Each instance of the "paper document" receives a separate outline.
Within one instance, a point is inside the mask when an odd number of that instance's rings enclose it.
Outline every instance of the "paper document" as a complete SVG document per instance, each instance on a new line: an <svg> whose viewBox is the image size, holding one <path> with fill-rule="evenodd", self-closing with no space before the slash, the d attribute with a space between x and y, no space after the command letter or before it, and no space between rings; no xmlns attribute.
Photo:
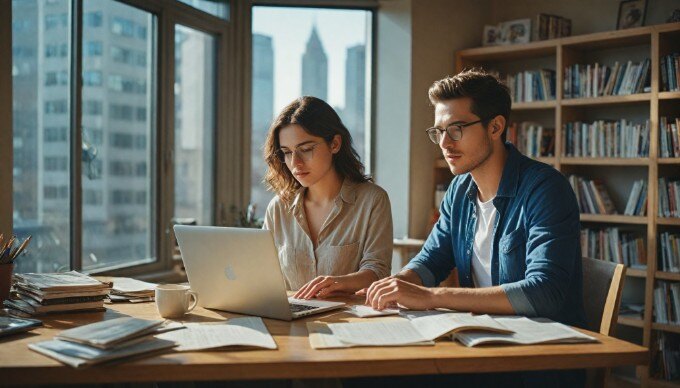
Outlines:
<svg viewBox="0 0 680 388"><path fill-rule="evenodd" d="M364 305L354 305L347 307L346 311L356 316L363 318L379 316L395 315L400 313L398 309L385 309L380 311Z"/></svg>
<svg viewBox="0 0 680 388"><path fill-rule="evenodd" d="M501 343L526 345L530 344L549 343L569 343L598 342L595 338L584 334L563 324L545 319L531 319L524 317L494 317L496 321L514 332L510 334L473 332L455 333L452 337L469 347L485 344L496 344Z"/></svg>
<svg viewBox="0 0 680 388"><path fill-rule="evenodd" d="M193 351L231 346L251 346L269 349L276 349L277 346L273 338L268 331L261 318L257 317L244 317L242 318L232 318L225 322L213 323L186 323L184 329L168 332L156 336L157 338L174 342L178 345L174 350L181 351Z"/></svg>
<svg viewBox="0 0 680 388"><path fill-rule="evenodd" d="M150 292L148 291L154 292L156 284L142 281L135 279L124 277L115 277L112 279L113 283L113 292L120 293L127 293Z"/></svg>
<svg viewBox="0 0 680 388"><path fill-rule="evenodd" d="M307 327L309 334L309 338L310 346L314 349L321 349L344 348L355 347L360 345L343 342L337 336L336 337L325 322L307 322ZM427 341L423 342L419 342L410 344L408 345L418 345L423 346L434 345L434 341Z"/></svg>

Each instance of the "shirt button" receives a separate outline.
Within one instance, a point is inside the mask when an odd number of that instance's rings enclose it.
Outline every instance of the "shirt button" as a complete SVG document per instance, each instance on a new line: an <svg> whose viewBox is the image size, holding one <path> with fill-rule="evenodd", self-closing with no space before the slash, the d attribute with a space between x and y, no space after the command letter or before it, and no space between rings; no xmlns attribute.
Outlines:
<svg viewBox="0 0 680 388"><path fill-rule="evenodd" d="M470 255L471 251L469 250L467 250L467 255Z"/></svg>

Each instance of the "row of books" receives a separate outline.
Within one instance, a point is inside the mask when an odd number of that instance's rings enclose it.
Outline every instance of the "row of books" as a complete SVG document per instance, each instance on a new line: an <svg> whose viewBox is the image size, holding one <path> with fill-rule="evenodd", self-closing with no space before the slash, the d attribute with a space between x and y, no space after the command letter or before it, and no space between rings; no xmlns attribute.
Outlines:
<svg viewBox="0 0 680 388"><path fill-rule="evenodd" d="M540 124L529 122L523 122L521 123L513 123L508 126L507 135L507 140L513 143L522 154L533 158L540 157L550 157L554 156L555 140L555 130L552 128L545 128Z"/></svg>
<svg viewBox="0 0 680 388"><path fill-rule="evenodd" d="M659 130L659 141L660 149L659 153L663 158L676 157L680 157L680 118L672 118L660 117Z"/></svg>
<svg viewBox="0 0 680 388"><path fill-rule="evenodd" d="M671 180L665 177L659 178L658 188L659 192L659 197L658 216L663 217L680 217L680 180Z"/></svg>
<svg viewBox="0 0 680 388"><path fill-rule="evenodd" d="M630 194L624 211L624 215L637 216L646 216L647 202L648 197L647 182L644 180L639 180L634 183Z"/></svg>
<svg viewBox="0 0 680 388"><path fill-rule="evenodd" d="M680 272L680 234L676 233L664 232L659 234L659 241L660 261L659 265L662 271L667 272Z"/></svg>
<svg viewBox="0 0 680 388"><path fill-rule="evenodd" d="M510 96L514 102L525 102L554 100L556 97L556 75L554 70L547 69L532 71L525 71L512 75L507 75L505 81L506 85L510 90Z"/></svg>
<svg viewBox="0 0 680 388"><path fill-rule="evenodd" d="M645 157L649 156L650 136L650 127L648 119L644 124L636 124L625 119L617 121L611 121L599 120L589 124L584 122L571 122L564 124L562 137L563 141L563 154L568 157L600 157L623 158Z"/></svg>
<svg viewBox="0 0 680 388"><path fill-rule="evenodd" d="M680 338L675 334L659 332L655 345L657 345L652 347L653 354L652 361L654 368L653 377L657 379L670 380L674 380L680 378Z"/></svg>
<svg viewBox="0 0 680 388"><path fill-rule="evenodd" d="M680 78L680 53L677 52L672 54L661 57L661 80L662 84L661 91L680 91L678 81Z"/></svg>
<svg viewBox="0 0 680 388"><path fill-rule="evenodd" d="M655 322L665 324L680 324L680 283L676 282L658 281L654 290L654 312Z"/></svg>
<svg viewBox="0 0 680 388"><path fill-rule="evenodd" d="M646 267L646 252L644 240L642 237L632 232L626 232L622 231L618 228L614 228L596 229L591 229L587 228L581 229L580 239L582 255L588 257L616 263L623 264L629 267L642 269Z"/></svg>
<svg viewBox="0 0 680 388"><path fill-rule="evenodd" d="M564 98L583 98L641 93L650 90L650 60L647 59L640 63L634 63L630 61L624 64L615 63L613 67L602 65L598 63L585 65L575 64L564 69Z"/></svg>
<svg viewBox="0 0 680 388"><path fill-rule="evenodd" d="M576 194L577 199L581 213L592 214L617 214L616 209L606 188L600 179L589 180L576 175L570 175L568 178L572 188Z"/></svg>
<svg viewBox="0 0 680 388"><path fill-rule="evenodd" d="M105 283L86 275L73 271L62 273L49 273L41 274L35 273L15 274L13 278L12 295L10 299L4 301L5 306L17 315L39 315L49 313L79 311L104 311L104 301L108 296L112 288L112 283Z"/></svg>
<svg viewBox="0 0 680 388"><path fill-rule="evenodd" d="M559 16L541 13L536 16L535 23L533 26L532 41L538 41L558 38L571 36L571 20Z"/></svg>

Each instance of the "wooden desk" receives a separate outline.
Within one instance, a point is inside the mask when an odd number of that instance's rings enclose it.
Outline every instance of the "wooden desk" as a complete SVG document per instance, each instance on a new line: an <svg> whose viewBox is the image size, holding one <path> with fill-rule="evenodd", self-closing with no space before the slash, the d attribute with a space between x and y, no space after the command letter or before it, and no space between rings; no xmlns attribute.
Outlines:
<svg viewBox="0 0 680 388"><path fill-rule="evenodd" d="M98 366L87 369L77 370L27 349L29 343L50 339L61 330L126 314L137 317L155 319L159 318L153 303L108 305L110 310L105 313L63 314L44 319L45 326L32 332L0 340L0 385L17 384L107 383L120 382L229 380L345 377L503 371L608 367L624 365L640 365L648 363L648 349L613 338L590 332L585 332L601 340L596 344L523 346L502 346L467 348L456 342L442 340L431 346L314 350L310 348L304 319L291 322L264 319L278 346L278 350L230 350L184 353L167 353L134 361L126 361L116 365ZM221 320L234 314L196 308L185 321L210 321ZM306 320L342 321L351 316L336 311L308 318ZM353 299L348 301L359 302L363 299Z"/></svg>

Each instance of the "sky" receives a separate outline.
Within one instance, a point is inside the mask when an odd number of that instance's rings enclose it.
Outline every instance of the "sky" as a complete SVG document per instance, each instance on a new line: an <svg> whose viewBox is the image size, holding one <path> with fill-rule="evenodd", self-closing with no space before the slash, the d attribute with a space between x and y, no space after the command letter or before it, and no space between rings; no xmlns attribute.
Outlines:
<svg viewBox="0 0 680 388"><path fill-rule="evenodd" d="M370 12L361 10L347 10L308 8L255 6L253 10L252 32L273 37L274 55L274 107L275 113L301 94L301 60L313 26L315 23L328 59L329 83L329 94L328 101L331 106L344 108L344 85L346 49L357 44L366 44L371 25Z"/></svg>

